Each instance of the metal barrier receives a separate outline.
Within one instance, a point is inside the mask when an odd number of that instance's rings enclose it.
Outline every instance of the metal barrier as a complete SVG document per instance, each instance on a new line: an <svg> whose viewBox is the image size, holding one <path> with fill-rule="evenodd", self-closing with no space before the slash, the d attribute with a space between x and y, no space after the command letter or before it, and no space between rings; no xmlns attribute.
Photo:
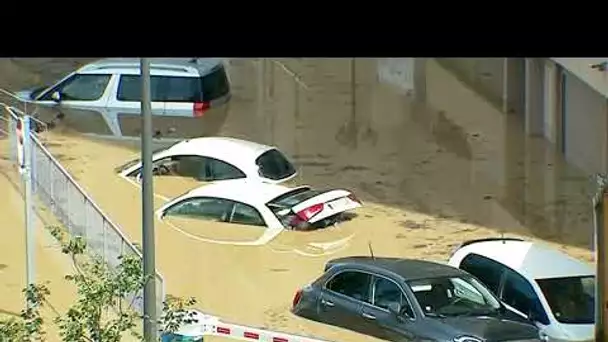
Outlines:
<svg viewBox="0 0 608 342"><path fill-rule="evenodd" d="M204 336L218 336L236 340L247 341L276 342L328 342L328 341L306 336L296 335L279 332L237 324L229 323L223 321L218 317L202 313L193 309L191 318L194 322L190 324L185 324L181 326L179 330L174 333L167 336L167 341L171 341L173 337L179 338L184 337L188 338L193 341L203 341Z"/></svg>
<svg viewBox="0 0 608 342"><path fill-rule="evenodd" d="M142 254L125 236L116 224L111 221L87 193L82 189L68 172L52 155L45 147L33 130L27 138L31 139L31 172L33 193L55 216L65 227L72 236L80 236L84 238L91 252L100 257L113 269L121 262L118 257L122 255L135 255L142 259ZM10 160L16 163L18 147L17 124L24 113L13 107L4 106L6 128L10 143ZM161 275L157 272L155 277L157 293L157 311L161 313L165 296L164 280ZM139 313L143 314L143 290L132 295L128 300L133 300L133 306Z"/></svg>

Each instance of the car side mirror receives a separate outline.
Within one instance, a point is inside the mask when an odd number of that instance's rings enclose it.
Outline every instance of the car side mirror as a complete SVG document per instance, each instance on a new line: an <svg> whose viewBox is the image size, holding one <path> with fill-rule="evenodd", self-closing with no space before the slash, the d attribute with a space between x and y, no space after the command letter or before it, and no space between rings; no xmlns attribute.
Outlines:
<svg viewBox="0 0 608 342"><path fill-rule="evenodd" d="M56 102L61 102L61 93L58 91L56 91L51 94L51 99Z"/></svg>

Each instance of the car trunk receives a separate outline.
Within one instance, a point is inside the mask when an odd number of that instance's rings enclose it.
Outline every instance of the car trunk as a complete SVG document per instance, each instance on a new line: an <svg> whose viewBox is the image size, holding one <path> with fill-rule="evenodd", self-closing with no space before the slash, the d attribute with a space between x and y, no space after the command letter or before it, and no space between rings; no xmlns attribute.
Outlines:
<svg viewBox="0 0 608 342"><path fill-rule="evenodd" d="M327 190L315 190L305 186L294 189L267 204L287 229L274 239L271 243L271 247L284 251L293 251L299 254L308 255L317 255L330 254L346 247L355 233L355 226L352 222L348 222L354 215L347 212L360 207L361 203L349 191L337 189Z"/></svg>
<svg viewBox="0 0 608 342"><path fill-rule="evenodd" d="M304 219L311 224L317 223L324 219L355 209L361 206L360 202L350 197L351 193L345 190L331 190L322 192L315 196L299 203L291 208L291 211ZM318 210L314 210L310 208L322 208Z"/></svg>

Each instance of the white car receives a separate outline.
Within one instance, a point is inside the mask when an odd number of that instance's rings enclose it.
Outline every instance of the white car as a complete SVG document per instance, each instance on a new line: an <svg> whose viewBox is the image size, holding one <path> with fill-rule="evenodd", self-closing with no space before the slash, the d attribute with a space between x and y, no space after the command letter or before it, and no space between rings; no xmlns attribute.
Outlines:
<svg viewBox="0 0 608 342"><path fill-rule="evenodd" d="M342 213L361 207L361 202L349 191L340 189L320 190L313 189L308 186L302 186L291 188L276 184L272 184L242 180L234 180L208 184L190 191L170 201L157 210L156 215L161 220L171 217L181 217L262 227L266 229L256 244L262 244L269 241L285 230L305 230L326 227L338 221Z"/></svg>
<svg viewBox="0 0 608 342"><path fill-rule="evenodd" d="M39 86L33 89L20 91L15 94L25 101L37 105L36 112L51 109L62 115L76 115L91 112L103 112L115 121L124 114L139 114L141 97L140 58L109 58L99 60L81 67L51 86ZM151 58L150 63L150 87L153 115L200 117L209 114L208 111L229 101L231 96L230 85L222 60L214 58Z"/></svg>
<svg viewBox="0 0 608 342"><path fill-rule="evenodd" d="M474 275L499 297L508 309L519 315L532 321L537 325L546 341L557 342L594 341L594 331L595 273L592 267L559 251L540 244L515 238L490 238L465 242L456 249L449 261L449 265L462 269Z"/></svg>
<svg viewBox="0 0 608 342"><path fill-rule="evenodd" d="M153 174L157 176L165 175L187 177L206 182L222 180L245 179L270 183L281 183L289 180L296 176L296 169L283 153L274 147L249 141L225 137L203 137L181 141L169 147L153 153ZM140 159L135 159L116 169L122 177L129 177L140 178L142 165Z"/></svg>

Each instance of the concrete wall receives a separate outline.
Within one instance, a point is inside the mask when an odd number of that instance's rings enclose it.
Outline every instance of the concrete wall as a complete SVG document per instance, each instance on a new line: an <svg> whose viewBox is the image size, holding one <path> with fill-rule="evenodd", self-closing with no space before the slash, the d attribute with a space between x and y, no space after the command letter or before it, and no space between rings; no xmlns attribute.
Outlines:
<svg viewBox="0 0 608 342"><path fill-rule="evenodd" d="M592 88L578 77L568 71L563 70L565 74L564 83L564 111L563 115L564 125L564 152L566 159L572 162L590 174L607 171L606 155L607 151L608 109L606 98Z"/></svg>

